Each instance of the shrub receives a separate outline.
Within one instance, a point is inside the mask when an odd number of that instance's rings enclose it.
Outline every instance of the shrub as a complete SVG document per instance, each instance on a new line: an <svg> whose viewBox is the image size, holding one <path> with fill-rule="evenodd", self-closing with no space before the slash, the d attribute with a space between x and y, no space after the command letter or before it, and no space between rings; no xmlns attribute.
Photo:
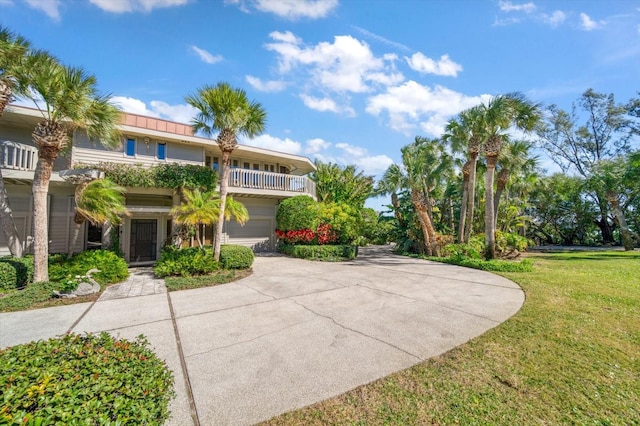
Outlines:
<svg viewBox="0 0 640 426"><path fill-rule="evenodd" d="M59 338L19 345L0 351L0 389L4 390L0 408L0 424L162 424L169 416L168 404L174 395L173 387L174 379L171 370L148 347L148 341L141 335L135 341L119 340L104 332L99 335L89 335L83 336L72 334Z"/></svg>
<svg viewBox="0 0 640 426"><path fill-rule="evenodd" d="M202 247L178 248L171 246L167 246L163 248L160 260L154 265L154 272L158 277L177 276L186 277L209 274L220 269L220 264L214 261L213 254L211 247Z"/></svg>
<svg viewBox="0 0 640 426"><path fill-rule="evenodd" d="M459 258L463 258L480 259L482 256L482 248L479 249L475 244L469 244L460 243L456 244L450 244L445 246L441 251L441 255L445 257Z"/></svg>
<svg viewBox="0 0 640 426"><path fill-rule="evenodd" d="M282 201L279 206L276 215L276 229L283 231L311 229L315 229L317 225L317 215L314 206L318 203L310 197L305 195L301 195L289 198Z"/></svg>
<svg viewBox="0 0 640 426"><path fill-rule="evenodd" d="M0 299L0 312L18 311L28 309L39 302L43 302L50 299L53 291L56 290L61 290L59 283L43 282L39 282L37 283L32 283L21 290L9 293L4 297Z"/></svg>
<svg viewBox="0 0 640 426"><path fill-rule="evenodd" d="M440 262L458 265L481 270L496 272L533 272L533 265L532 261L528 259L524 259L518 262L501 260L487 260L461 257L461 258L450 257L446 258L437 258L429 257L428 259Z"/></svg>
<svg viewBox="0 0 640 426"><path fill-rule="evenodd" d="M101 271L92 275L92 278L101 285L111 284L121 282L129 276L128 267L125 260L108 250L89 250L77 254L70 258L62 256L50 258L49 269L49 277L51 281L66 282L73 280L77 277L85 276L90 269L96 268Z"/></svg>
<svg viewBox="0 0 640 426"><path fill-rule="evenodd" d="M350 260L355 258L357 254L357 246L349 245L301 245L281 244L278 249L282 253L298 258L313 260L328 261L337 261Z"/></svg>
<svg viewBox="0 0 640 426"><path fill-rule="evenodd" d="M247 269L252 266L254 259L254 253L249 247L237 245L224 244L226 245L221 245L220 259L220 263L223 269Z"/></svg>
<svg viewBox="0 0 640 426"><path fill-rule="evenodd" d="M336 236L336 244L350 245L360 236L363 225L363 218L360 212L356 207L343 203L320 203L316 206L318 222L329 224Z"/></svg>
<svg viewBox="0 0 640 426"><path fill-rule="evenodd" d="M22 258L17 258L8 256L6 257L0 258L0 290L8 290L23 287L32 282L33 278L33 257L29 256Z"/></svg>
<svg viewBox="0 0 640 426"><path fill-rule="evenodd" d="M496 231L496 256L503 258L517 257L521 252L526 250L529 245L529 240L526 238L514 233L508 233Z"/></svg>

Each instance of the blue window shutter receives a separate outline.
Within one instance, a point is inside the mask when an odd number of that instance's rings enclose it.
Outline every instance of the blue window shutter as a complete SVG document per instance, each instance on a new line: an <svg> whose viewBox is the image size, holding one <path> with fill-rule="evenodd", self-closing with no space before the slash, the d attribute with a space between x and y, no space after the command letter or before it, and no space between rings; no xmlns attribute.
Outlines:
<svg viewBox="0 0 640 426"><path fill-rule="evenodd" d="M167 159L166 158L166 144L164 143L158 143L157 148L157 158L161 160Z"/></svg>
<svg viewBox="0 0 640 426"><path fill-rule="evenodd" d="M133 139L127 139L126 150L126 155L129 156L135 156L135 140Z"/></svg>

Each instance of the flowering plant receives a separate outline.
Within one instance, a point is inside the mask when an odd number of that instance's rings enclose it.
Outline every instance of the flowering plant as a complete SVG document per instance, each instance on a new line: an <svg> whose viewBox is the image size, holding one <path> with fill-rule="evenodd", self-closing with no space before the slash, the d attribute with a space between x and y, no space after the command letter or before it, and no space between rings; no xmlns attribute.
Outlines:
<svg viewBox="0 0 640 426"><path fill-rule="evenodd" d="M323 223L318 226L315 232L310 229L304 229L284 231L282 230L275 230L277 238L288 244L301 244L306 245L314 243L314 242L320 245L332 243L336 241L337 237L329 224Z"/></svg>

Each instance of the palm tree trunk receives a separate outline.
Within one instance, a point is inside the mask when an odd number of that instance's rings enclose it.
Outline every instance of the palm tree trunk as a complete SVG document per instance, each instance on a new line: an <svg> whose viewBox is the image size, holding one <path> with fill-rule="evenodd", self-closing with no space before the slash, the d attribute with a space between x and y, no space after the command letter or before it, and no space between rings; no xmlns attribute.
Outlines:
<svg viewBox="0 0 640 426"><path fill-rule="evenodd" d="M230 158L231 152L222 149L222 158L220 184L220 211L216 225L216 229L214 245L214 260L219 262L222 235L223 231L224 220L225 220L224 216L226 205L226 201L228 189Z"/></svg>
<svg viewBox="0 0 640 426"><path fill-rule="evenodd" d="M426 254L429 256L438 256L438 252L436 236L426 203L422 196L418 190L412 189L411 192L411 199L419 219L425 243Z"/></svg>
<svg viewBox="0 0 640 426"><path fill-rule="evenodd" d="M12 211L8 201L8 196L2 175L1 168L0 170L0 224L4 233L8 246L10 252L12 256L20 258L23 257L23 249L15 223L12 215Z"/></svg>
<svg viewBox="0 0 640 426"><path fill-rule="evenodd" d="M68 249L68 255L70 258L73 254L82 226L85 220L84 217L76 212L74 218L74 229L72 237Z"/></svg>
<svg viewBox="0 0 640 426"><path fill-rule="evenodd" d="M501 168L501 169L498 173L497 179L496 190L494 200L494 225L497 229L497 220L500 202L502 194L506 186L510 174L509 170L505 168Z"/></svg>
<svg viewBox="0 0 640 426"><path fill-rule="evenodd" d="M464 165L462 170L463 176L463 191L461 205L460 215L460 219L458 228L457 243L464 243L465 235L465 230L466 216L468 207L469 191L469 183L471 164L471 160L468 160Z"/></svg>
<svg viewBox="0 0 640 426"><path fill-rule="evenodd" d="M39 157L34 175L34 179L32 189L34 208L33 222L34 228L34 282L45 282L49 280L48 271L48 228L47 199L50 179L52 174L53 164L60 150L50 146L41 146L39 149Z"/></svg>
<svg viewBox="0 0 640 426"><path fill-rule="evenodd" d="M634 242L633 235L628 226L622 209L618 198L616 193L611 192L607 192L607 198L613 207L614 213L620 227L621 238L625 251L630 251L634 250Z"/></svg>
<svg viewBox="0 0 640 426"><path fill-rule="evenodd" d="M489 260L495 258L495 230L493 190L494 180L494 175L498 157L493 155L487 157L487 169L485 177L485 257Z"/></svg>
<svg viewBox="0 0 640 426"><path fill-rule="evenodd" d="M474 213L475 203L475 193L477 170L478 153L471 153L471 166L469 171L468 198L468 203L467 214L465 222L466 229L465 230L463 243L469 243L470 238L473 226Z"/></svg>

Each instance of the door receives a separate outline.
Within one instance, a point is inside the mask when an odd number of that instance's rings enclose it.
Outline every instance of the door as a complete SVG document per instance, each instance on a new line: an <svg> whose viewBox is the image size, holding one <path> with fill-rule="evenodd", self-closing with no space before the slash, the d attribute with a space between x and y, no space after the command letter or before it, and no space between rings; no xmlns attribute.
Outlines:
<svg viewBox="0 0 640 426"><path fill-rule="evenodd" d="M137 262L154 261L156 260L157 241L157 219L132 219L131 222L130 249L130 257L129 261L133 263Z"/></svg>

